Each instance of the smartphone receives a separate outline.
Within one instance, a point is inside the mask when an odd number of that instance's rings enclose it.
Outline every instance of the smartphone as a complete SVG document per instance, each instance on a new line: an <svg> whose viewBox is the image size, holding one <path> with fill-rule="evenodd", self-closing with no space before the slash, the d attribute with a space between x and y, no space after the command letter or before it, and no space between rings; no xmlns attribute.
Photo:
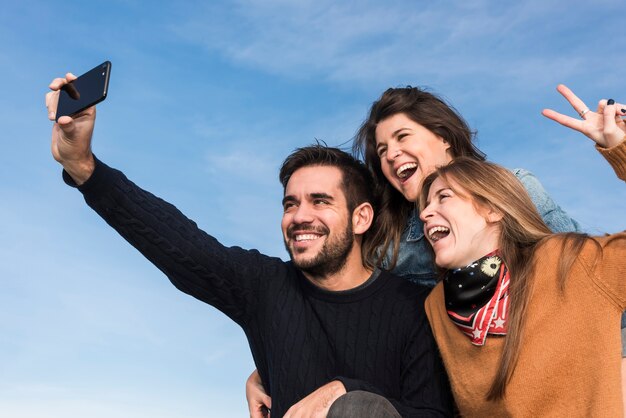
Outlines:
<svg viewBox="0 0 626 418"><path fill-rule="evenodd" d="M111 69L111 63L106 61L80 76L75 80L61 87L56 116L57 121L62 116L71 116L80 112L96 104L101 102L107 97L107 93Z"/></svg>

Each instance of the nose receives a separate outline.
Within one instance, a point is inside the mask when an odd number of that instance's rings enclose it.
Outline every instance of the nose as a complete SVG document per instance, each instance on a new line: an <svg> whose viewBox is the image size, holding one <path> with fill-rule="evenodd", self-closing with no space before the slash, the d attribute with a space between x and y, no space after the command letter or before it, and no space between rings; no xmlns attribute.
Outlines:
<svg viewBox="0 0 626 418"><path fill-rule="evenodd" d="M313 218L312 210L310 206L306 203L301 203L296 209L293 215L293 223L297 224L301 224L312 223L314 219Z"/></svg>
<svg viewBox="0 0 626 418"><path fill-rule="evenodd" d="M388 161L392 161L396 159L402 152L400 145L395 141L390 141L387 146L387 151L386 156Z"/></svg>
<svg viewBox="0 0 626 418"><path fill-rule="evenodd" d="M419 216L421 220L425 223L430 218L434 216L434 208L432 202L431 202L420 212Z"/></svg>

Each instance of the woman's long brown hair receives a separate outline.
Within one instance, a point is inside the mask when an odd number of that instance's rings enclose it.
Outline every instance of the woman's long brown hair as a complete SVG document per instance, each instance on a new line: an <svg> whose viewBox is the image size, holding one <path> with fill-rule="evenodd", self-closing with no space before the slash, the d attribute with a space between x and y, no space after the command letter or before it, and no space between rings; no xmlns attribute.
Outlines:
<svg viewBox="0 0 626 418"><path fill-rule="evenodd" d="M563 251L558 268L560 285L562 290L568 274L576 258L589 238L586 234L575 233L553 234L544 222L522 184L510 171L499 165L474 159L459 157L448 165L439 168L424 179L419 199L420 210L426 206L429 189L435 179L440 177L462 198L469 198L479 207L488 208L502 215L499 248L501 255L509 270L511 278L509 288L510 299L507 332L502 354L495 377L487 395L487 400L497 400L503 398L518 361L519 351L525 330L526 313L532 291L535 253L549 238L559 236Z"/></svg>
<svg viewBox="0 0 626 418"><path fill-rule="evenodd" d="M390 263L386 267L390 270L394 268L397 260L401 235L407 224L407 220L415 206L415 202L407 201L402 194L391 185L382 172L380 160L376 150L376 128L380 122L397 114L403 114L444 140L450 145L449 150L453 158L465 156L484 161L485 155L473 143L474 134L460 114L450 105L436 95L418 87L407 86L398 88L389 88L372 105L367 117L355 135L353 143L353 153L363 160L374 176L376 195L381 197L375 221L370 233L370 238L364 246L364 253L377 264L390 253Z"/></svg>

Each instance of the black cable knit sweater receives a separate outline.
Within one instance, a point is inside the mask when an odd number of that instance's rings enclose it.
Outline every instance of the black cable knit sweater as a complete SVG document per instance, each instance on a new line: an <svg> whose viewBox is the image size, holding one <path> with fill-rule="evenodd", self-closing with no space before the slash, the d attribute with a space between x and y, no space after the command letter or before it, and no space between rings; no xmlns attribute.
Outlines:
<svg viewBox="0 0 626 418"><path fill-rule="evenodd" d="M164 273L178 289L220 310L243 328L265 388L272 399L272 417L282 417L289 407L319 387L333 380L341 380L347 391L364 390L386 396L404 417L450 416L452 402L447 379L423 307L429 290L410 283L383 271L376 271L368 281L356 289L340 292L325 291L312 284L289 262L237 247L228 248L201 230L172 205L139 188L121 173L96 160L96 168L90 179L79 188L89 206ZM72 180L64 173L65 181L72 186Z"/></svg>

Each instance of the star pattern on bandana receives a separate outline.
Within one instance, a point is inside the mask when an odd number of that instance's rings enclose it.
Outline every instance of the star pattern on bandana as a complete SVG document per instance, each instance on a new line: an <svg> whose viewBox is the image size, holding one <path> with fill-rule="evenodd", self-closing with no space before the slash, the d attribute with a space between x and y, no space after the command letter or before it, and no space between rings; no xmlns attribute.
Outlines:
<svg viewBox="0 0 626 418"><path fill-rule="evenodd" d="M448 315L459 330L468 336L473 344L480 346L484 345L488 335L505 335L508 315L508 288L510 279L508 269L500 257L498 251L494 251L466 267L449 271L444 282L444 293Z"/></svg>

